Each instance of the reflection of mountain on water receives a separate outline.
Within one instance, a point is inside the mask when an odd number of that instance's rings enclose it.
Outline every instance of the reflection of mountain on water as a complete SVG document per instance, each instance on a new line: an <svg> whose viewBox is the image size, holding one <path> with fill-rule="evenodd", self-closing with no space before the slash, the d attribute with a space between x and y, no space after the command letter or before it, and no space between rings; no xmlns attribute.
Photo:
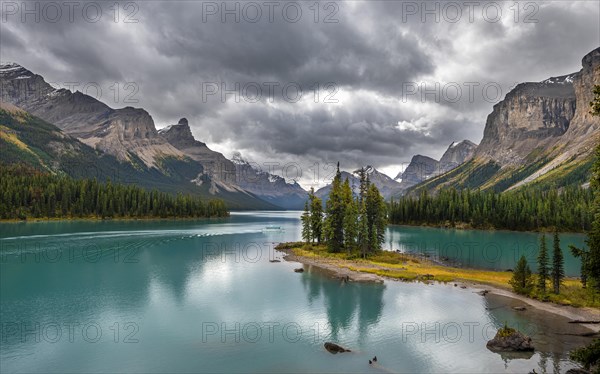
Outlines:
<svg viewBox="0 0 600 374"><path fill-rule="evenodd" d="M331 332L331 339L336 340L341 330L345 330L351 327L353 318L356 314L359 332L359 340L364 340L369 327L377 323L380 319L384 303L383 298L385 286L380 284L343 283L339 280L330 278L311 269L309 275L300 278L307 292L308 301L311 305L322 295L326 309L327 317Z"/></svg>

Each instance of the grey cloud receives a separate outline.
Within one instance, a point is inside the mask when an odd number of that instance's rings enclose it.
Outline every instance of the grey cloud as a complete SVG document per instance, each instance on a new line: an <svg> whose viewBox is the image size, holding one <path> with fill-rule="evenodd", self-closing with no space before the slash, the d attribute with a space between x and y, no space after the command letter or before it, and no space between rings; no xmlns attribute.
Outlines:
<svg viewBox="0 0 600 374"><path fill-rule="evenodd" d="M181 116L189 118L195 135L210 145L231 144L232 148L225 151L229 156L237 149L257 160L290 160L308 164L319 160L332 162L340 160L349 168L369 163L379 167L409 161L413 154L418 153L439 157L450 142L466 138L479 143L486 117L493 105L478 92L472 102L465 93L458 102L423 100L418 95L402 103L403 83L425 81L499 83L505 92L516 82L538 80L579 70L581 56L599 45L599 10L586 2L574 4L568 1L541 2L535 24L507 22L490 23L478 17L472 24L464 16L458 23L423 21L417 16L402 19L403 1L360 1L338 2L337 24L314 23L307 3L301 3L305 13L298 23L290 23L277 16L274 23L221 22L213 17L202 23L202 3L186 1L137 2L139 24L114 23L110 9L114 2L101 2L106 16L96 24L83 21L50 23L22 23L14 19L0 25L0 59L17 61L53 82L98 82L107 87L113 82L135 82L139 87L139 105L150 112L159 126L175 123ZM258 103L211 100L202 102L202 83L225 81L230 89L236 83L297 82L307 91L314 85L334 82L344 105L287 103L278 95L274 104L264 98ZM396 124L403 121L410 123L428 123L427 128L401 129Z"/></svg>

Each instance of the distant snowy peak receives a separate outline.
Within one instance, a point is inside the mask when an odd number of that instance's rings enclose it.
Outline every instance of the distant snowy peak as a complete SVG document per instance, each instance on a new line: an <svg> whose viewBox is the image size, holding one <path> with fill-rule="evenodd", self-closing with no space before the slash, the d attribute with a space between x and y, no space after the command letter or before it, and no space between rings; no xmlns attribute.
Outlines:
<svg viewBox="0 0 600 374"><path fill-rule="evenodd" d="M10 62L2 62L0 65L0 76L13 79L27 79L33 77L34 75L33 73L22 66L16 63Z"/></svg>
<svg viewBox="0 0 600 374"><path fill-rule="evenodd" d="M0 72L3 71L9 71L13 70L24 69L22 66L16 63L12 62L0 62Z"/></svg>
<svg viewBox="0 0 600 374"><path fill-rule="evenodd" d="M568 74L570 75L566 75L557 77L552 77L542 81L541 83L548 84L572 84L575 74Z"/></svg>

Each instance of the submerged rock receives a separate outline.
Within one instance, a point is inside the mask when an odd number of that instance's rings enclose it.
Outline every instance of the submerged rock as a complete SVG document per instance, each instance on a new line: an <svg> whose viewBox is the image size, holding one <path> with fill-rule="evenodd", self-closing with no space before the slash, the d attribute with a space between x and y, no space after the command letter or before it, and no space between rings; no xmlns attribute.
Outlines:
<svg viewBox="0 0 600 374"><path fill-rule="evenodd" d="M505 326L498 331L493 339L489 341L486 346L489 350L496 352L527 352L534 351L534 347L531 338L514 329Z"/></svg>
<svg viewBox="0 0 600 374"><path fill-rule="evenodd" d="M329 352L333 354L348 352L352 352L349 350L344 348L337 344L329 342L325 342L324 345L325 349Z"/></svg>
<svg viewBox="0 0 600 374"><path fill-rule="evenodd" d="M305 272L304 271L304 269L302 268L298 268L294 269L294 272L299 273Z"/></svg>

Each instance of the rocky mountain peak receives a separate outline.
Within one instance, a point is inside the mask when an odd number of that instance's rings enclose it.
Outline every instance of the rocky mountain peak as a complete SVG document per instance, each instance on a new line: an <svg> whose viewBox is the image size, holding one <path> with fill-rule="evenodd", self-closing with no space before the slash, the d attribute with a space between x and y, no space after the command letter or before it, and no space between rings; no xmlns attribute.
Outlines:
<svg viewBox="0 0 600 374"><path fill-rule="evenodd" d="M520 164L536 147L545 147L566 132L575 113L576 105L576 97L573 83L576 78L576 73L548 79L541 82L535 82L521 83L508 93L504 99L493 107L492 113L488 116L481 145L477 148L476 156L491 159L502 165L513 164Z"/></svg>
<svg viewBox="0 0 600 374"><path fill-rule="evenodd" d="M159 133L170 143L175 146L179 148L184 147L190 147L195 145L204 146L205 144L196 140L193 135L187 119L182 117L176 125L171 125L159 130Z"/></svg>
<svg viewBox="0 0 600 374"><path fill-rule="evenodd" d="M454 142L450 145L441 158L439 162L439 172L442 173L453 169L472 158L473 155L477 146L476 144L468 140L464 140L459 142Z"/></svg>
<svg viewBox="0 0 600 374"><path fill-rule="evenodd" d="M401 179L400 183L403 189L407 189L417 184L438 174L439 174L439 161L427 156L421 155L417 155L413 156L409 164L404 171L398 174L395 179Z"/></svg>

